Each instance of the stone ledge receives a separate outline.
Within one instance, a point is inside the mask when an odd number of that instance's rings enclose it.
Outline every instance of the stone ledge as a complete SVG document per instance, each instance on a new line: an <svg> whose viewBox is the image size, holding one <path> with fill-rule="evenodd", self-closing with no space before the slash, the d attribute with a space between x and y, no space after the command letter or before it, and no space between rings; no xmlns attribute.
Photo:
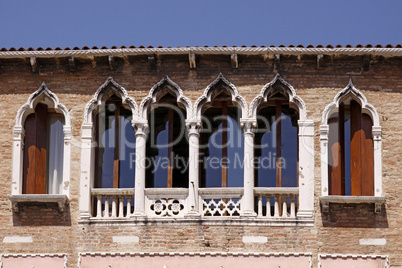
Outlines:
<svg viewBox="0 0 402 268"><path fill-rule="evenodd" d="M21 194L19 195L8 195L8 197L12 204L12 208L14 212L18 212L19 210L19 206L17 206L21 203L57 203L60 212L64 212L65 207L68 203L68 199L67 195L61 194L60 195L56 194Z"/></svg>
<svg viewBox="0 0 402 268"><path fill-rule="evenodd" d="M380 213L381 211L381 207L385 202L385 198L383 197L369 196L345 196L335 195L331 195L329 196L321 196L320 198L320 202L322 205L322 211L325 212L329 212L329 204L331 203L346 204L360 204L364 203L369 204L375 204L375 213Z"/></svg>
<svg viewBox="0 0 402 268"><path fill-rule="evenodd" d="M213 219L215 218L151 218L145 217L117 218L100 218L92 217L90 218L82 218L78 219L78 224L85 224L99 226L136 225L161 225L166 226L196 224L215 226L284 226L282 227L291 226L314 226L314 217L278 218L271 218L267 219L255 218L237 218L231 217L219 218Z"/></svg>

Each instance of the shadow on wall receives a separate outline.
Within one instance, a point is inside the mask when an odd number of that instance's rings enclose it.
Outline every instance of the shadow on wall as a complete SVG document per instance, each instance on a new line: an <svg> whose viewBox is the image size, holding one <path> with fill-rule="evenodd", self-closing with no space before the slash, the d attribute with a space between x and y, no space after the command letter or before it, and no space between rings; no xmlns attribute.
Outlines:
<svg viewBox="0 0 402 268"><path fill-rule="evenodd" d="M374 213L375 205L373 204L330 204L329 211L328 213L321 211L322 223L324 227L336 227L359 228L388 228L387 212L384 204L382 205L380 213Z"/></svg>
<svg viewBox="0 0 402 268"><path fill-rule="evenodd" d="M13 225L16 226L71 226L71 220L70 207L69 205L65 206L64 212L59 212L57 203L32 203L28 204L19 204L19 212L13 212Z"/></svg>

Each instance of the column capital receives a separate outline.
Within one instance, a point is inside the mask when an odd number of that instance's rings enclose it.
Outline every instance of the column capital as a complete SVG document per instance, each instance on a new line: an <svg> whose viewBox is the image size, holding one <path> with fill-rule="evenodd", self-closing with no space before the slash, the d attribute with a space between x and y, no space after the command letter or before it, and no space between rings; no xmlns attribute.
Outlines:
<svg viewBox="0 0 402 268"><path fill-rule="evenodd" d="M199 133L202 128L202 124L200 120L186 120L186 126L188 130L188 136L195 135L199 136Z"/></svg>
<svg viewBox="0 0 402 268"><path fill-rule="evenodd" d="M255 130L257 127L257 120L255 119L250 118L244 119L246 118L241 118L240 121L240 125L242 128L245 135L249 134L250 135L254 135Z"/></svg>
<svg viewBox="0 0 402 268"><path fill-rule="evenodd" d="M143 136L147 136L149 130L149 126L147 121L145 120L133 120L132 122L132 126L135 132L136 137L138 135Z"/></svg>

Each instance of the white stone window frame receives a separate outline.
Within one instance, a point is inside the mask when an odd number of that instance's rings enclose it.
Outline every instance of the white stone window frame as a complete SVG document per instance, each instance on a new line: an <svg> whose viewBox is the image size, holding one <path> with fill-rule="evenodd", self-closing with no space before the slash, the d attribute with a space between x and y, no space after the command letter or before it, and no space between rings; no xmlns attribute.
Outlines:
<svg viewBox="0 0 402 268"><path fill-rule="evenodd" d="M232 102L241 109L242 114L240 119L241 127L248 121L248 107L246 101L239 93L235 85L225 78L221 72L205 89L202 95L197 100L194 106L194 111L193 118L187 122L189 130L190 142L190 160L190 173L193 169L195 171L190 176L190 185L195 185L194 189L195 195L195 203L200 200L199 193L199 149L199 140L200 136L199 132L202 127L202 122L203 110L205 106L211 104L213 100L212 97L218 83L222 83L222 85L229 93L232 99ZM253 189L249 188L250 182L249 170L246 164L244 170L242 201L241 212L241 216L250 216L252 217L256 215L251 202L250 204L251 197L254 198ZM246 134L245 136L244 147L245 156L248 152Z"/></svg>
<svg viewBox="0 0 402 268"><path fill-rule="evenodd" d="M18 203L23 202L55 202L59 204L59 209L63 212L64 206L68 201L70 182L70 167L71 141L72 135L70 115L66 107L60 103L58 97L53 92L49 90L44 81L39 88L35 92L31 94L26 103L18 110L15 121L16 121L13 131L12 185L11 195L9 195L14 211L18 212ZM23 174L24 139L26 134L24 129L24 125L26 117L34 112L35 106L43 100L50 108L54 108L56 112L62 114L65 122L63 127L64 139L63 172L62 192L59 194L22 194Z"/></svg>
<svg viewBox="0 0 402 268"><path fill-rule="evenodd" d="M307 118L307 109L305 103L297 94L293 86L282 78L280 74L276 74L273 80L266 84L262 89L259 95L254 98L250 105L249 118L256 124L257 113L259 105L269 100L268 95L273 90L272 86L276 83L281 83L284 87L289 97L289 103L290 107L295 109L299 113L298 125L299 167L298 177L299 185L299 207L297 217L308 218L312 218L314 210L314 121ZM250 173L250 175L254 177L254 173Z"/></svg>
<svg viewBox="0 0 402 268"><path fill-rule="evenodd" d="M374 106L369 103L363 93L358 90L350 78L348 85L342 90L336 94L332 102L326 106L323 112L320 128L321 163L321 195L320 200L323 205L323 212L329 212L329 203L375 203L375 212L381 212L381 206L385 201L383 196L382 179L382 130L380 124L380 118ZM329 130L328 120L332 114L338 112L340 103L349 98L351 98L359 103L362 109L362 113L369 115L373 122L372 129L374 152L374 196L343 196L329 195L328 168L328 156L329 150L328 146Z"/></svg>
<svg viewBox="0 0 402 268"><path fill-rule="evenodd" d="M133 118L132 122L134 122L138 112L138 107L135 101L128 94L125 88L118 83L110 76L96 91L93 98L86 105L84 112L84 118L81 131L81 163L80 194L79 201L80 219L86 219L91 217L91 189L94 185L94 169L95 137L95 133L93 118L93 113L99 106L104 104L104 96L111 90L122 99L122 104L128 105L132 113Z"/></svg>
<svg viewBox="0 0 402 268"><path fill-rule="evenodd" d="M133 124L136 130L136 156L135 189L135 209L134 216L140 217L145 216L150 212L146 205L147 198L145 194L145 182L146 170L144 162L146 158L146 143L148 132L148 110L151 105L157 105L160 98L159 93L167 87L169 91L175 95L177 103L185 107L187 119L192 116L192 103L183 93L182 88L167 76L165 76L151 88L148 95L141 102L138 112L138 117ZM168 197L176 197L180 199L177 194L177 192L181 192L180 189L155 188L148 192L150 195L152 191L154 196L160 197L165 195L170 192L173 196ZM194 200L193 191L189 190L189 196L186 202L188 207L187 211L194 211L195 205L188 200ZM186 196L188 190L184 190L184 195ZM190 178L190 186L193 185Z"/></svg>

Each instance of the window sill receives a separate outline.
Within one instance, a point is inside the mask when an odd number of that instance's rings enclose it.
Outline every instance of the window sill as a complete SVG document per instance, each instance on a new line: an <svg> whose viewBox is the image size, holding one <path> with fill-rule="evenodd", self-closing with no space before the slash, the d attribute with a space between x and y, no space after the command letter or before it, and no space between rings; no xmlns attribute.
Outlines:
<svg viewBox="0 0 402 268"><path fill-rule="evenodd" d="M12 208L14 212L18 212L19 210L19 204L22 203L56 203L58 204L58 208L60 212L64 212L65 207L68 203L68 199L67 195L61 194L21 194L17 195L8 195L8 197L12 204Z"/></svg>
<svg viewBox="0 0 402 268"><path fill-rule="evenodd" d="M325 212L329 212L329 204L331 203L346 204L360 204L364 203L369 204L375 204L375 213L381 213L381 207L385 202L385 198L383 197L369 196L345 196L335 195L332 195L328 196L322 196L320 197L320 201L322 205L322 211Z"/></svg>

